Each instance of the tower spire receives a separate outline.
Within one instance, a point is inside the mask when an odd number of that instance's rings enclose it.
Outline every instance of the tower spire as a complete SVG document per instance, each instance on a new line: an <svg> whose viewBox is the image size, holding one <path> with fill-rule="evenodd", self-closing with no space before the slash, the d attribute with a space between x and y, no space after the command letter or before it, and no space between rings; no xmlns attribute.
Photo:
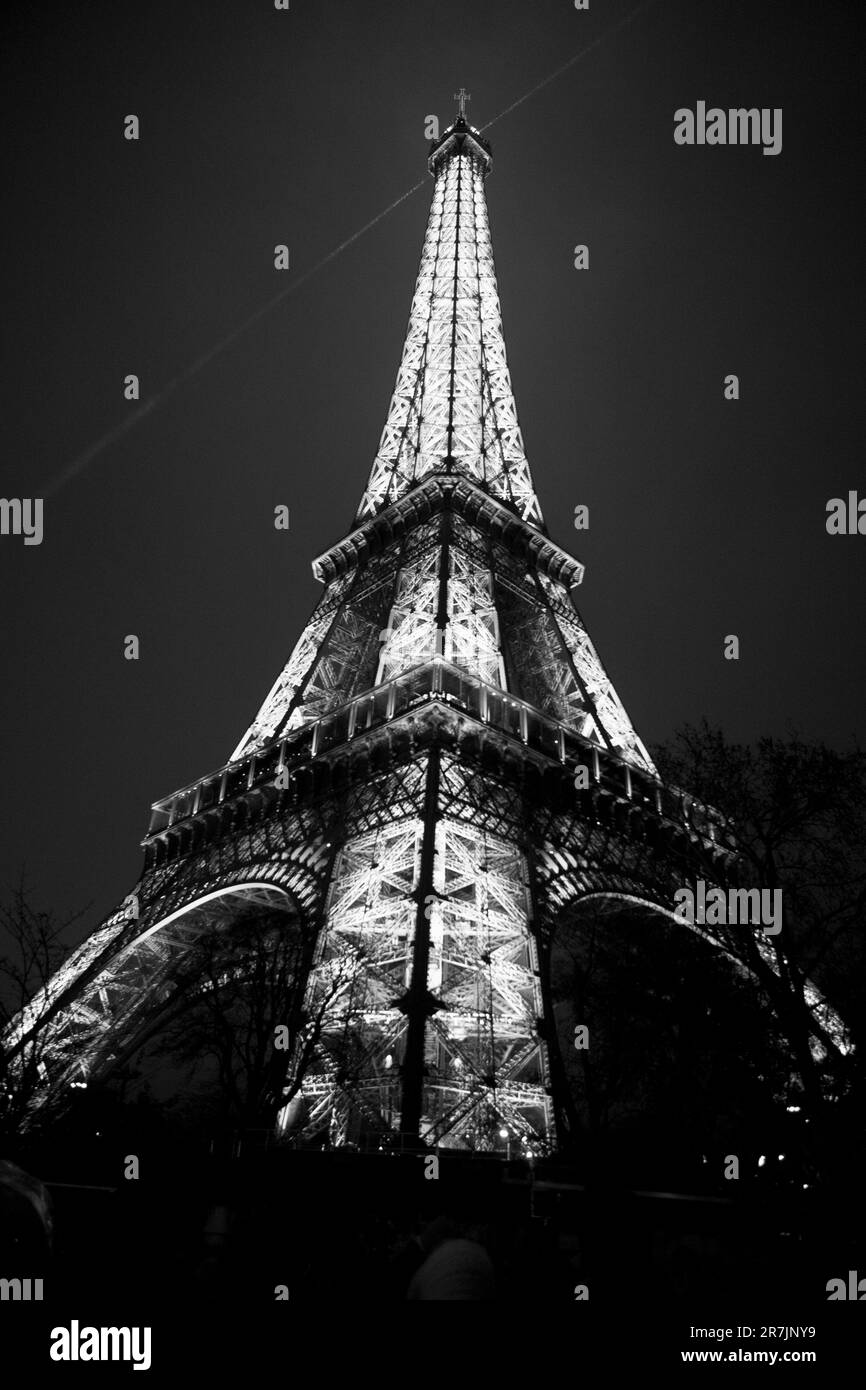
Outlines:
<svg viewBox="0 0 866 1390"><path fill-rule="evenodd" d="M435 186L400 366L381 440L356 517L357 525L378 514L430 475L442 473L462 475L528 523L544 531L542 512L535 494L518 421L507 361L484 187L492 162L490 145L464 119L467 92L460 87L460 115L431 146L428 164Z"/></svg>
<svg viewBox="0 0 866 1390"><path fill-rule="evenodd" d="M461 84L460 92L454 94L454 100L458 101L458 115L460 119L466 120L466 102L471 100L471 94L467 93Z"/></svg>

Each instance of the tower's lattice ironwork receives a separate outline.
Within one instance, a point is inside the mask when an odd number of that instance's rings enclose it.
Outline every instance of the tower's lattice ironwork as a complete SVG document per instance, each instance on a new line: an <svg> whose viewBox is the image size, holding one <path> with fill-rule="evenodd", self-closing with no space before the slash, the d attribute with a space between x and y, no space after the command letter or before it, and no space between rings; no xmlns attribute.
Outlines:
<svg viewBox="0 0 866 1390"><path fill-rule="evenodd" d="M313 563L323 595L283 671L226 766L153 805L143 872L134 892L137 916L121 908L86 940L50 987L13 1025L14 1046L43 1029L43 1087L35 1107L59 1104L74 1080L102 1075L130 1055L160 1013L175 1006L189 987L195 943L205 929L231 926L258 912L278 913L300 948L299 1018L318 1020L314 1047L301 1035L288 1061L280 1132L313 1142L378 1142L395 1131L446 1147L543 1150L565 1119L546 973L550 936L561 909L593 893L619 894L668 908L693 851L723 879L734 862L714 814L662 785L571 600L583 567L549 539L534 491L508 373L485 197L492 154L462 115L431 148L433 198L397 381L380 443L351 532ZM576 767L588 768L589 787L575 787Z"/></svg>

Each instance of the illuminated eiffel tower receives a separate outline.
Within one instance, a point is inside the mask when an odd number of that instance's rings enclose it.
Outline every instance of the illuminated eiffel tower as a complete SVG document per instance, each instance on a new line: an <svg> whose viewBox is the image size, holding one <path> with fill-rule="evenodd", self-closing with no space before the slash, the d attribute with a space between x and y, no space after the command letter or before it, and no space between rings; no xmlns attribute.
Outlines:
<svg viewBox="0 0 866 1390"><path fill-rule="evenodd" d="M445 1147L541 1153L562 1138L568 1112L547 977L551 937L565 909L596 894L670 906L685 855L697 841L723 871L729 851L716 841L712 815L662 786L571 600L583 566L549 539L525 455L507 364L485 198L491 147L468 121L462 112L429 150L433 196L402 358L382 437L351 531L312 564L322 596L284 669L225 766L155 804L135 893L91 935L15 1026L18 1043L41 1029L43 1087L35 1108L62 1104L73 1083L110 1074L193 987L194 945L206 930L223 927L228 950L236 926L265 913L299 944L298 1024L287 1060L278 1129L300 1142L379 1144L394 1134Z"/></svg>

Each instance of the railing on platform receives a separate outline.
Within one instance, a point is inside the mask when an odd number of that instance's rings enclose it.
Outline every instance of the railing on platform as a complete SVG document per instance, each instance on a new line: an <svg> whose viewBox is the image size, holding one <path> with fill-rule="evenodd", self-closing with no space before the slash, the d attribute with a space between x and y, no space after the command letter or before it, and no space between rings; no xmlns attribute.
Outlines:
<svg viewBox="0 0 866 1390"><path fill-rule="evenodd" d="M491 685L437 657L365 693L257 751L154 803L145 841L206 810L275 780L284 768L289 774L300 764L350 744L424 703L442 701L539 753L569 767L587 765L591 782L618 798L653 808L660 817L679 823L711 840L724 840L724 817L685 793L665 785L636 766L500 688Z"/></svg>

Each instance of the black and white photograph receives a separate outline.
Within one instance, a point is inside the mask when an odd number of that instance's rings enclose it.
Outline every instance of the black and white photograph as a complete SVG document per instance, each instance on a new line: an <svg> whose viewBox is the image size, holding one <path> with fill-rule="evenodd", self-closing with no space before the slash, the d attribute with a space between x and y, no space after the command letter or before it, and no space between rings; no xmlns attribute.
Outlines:
<svg viewBox="0 0 866 1390"><path fill-rule="evenodd" d="M11 4L0 20L6 213L3 221L0 896L0 1373L10 1385L145 1374L162 1385L196 1369L305 1378L381 1344L384 1368L428 1330L405 1302L480 1301L553 1324L554 1348L528 1355L599 1377L707 1362L849 1368L865 1329L866 1215L866 506L862 232L864 23L854 0L124 0ZM509 1356L511 1311L489 1306L475 1332ZM420 1357L457 1376L443 1336Z"/></svg>

